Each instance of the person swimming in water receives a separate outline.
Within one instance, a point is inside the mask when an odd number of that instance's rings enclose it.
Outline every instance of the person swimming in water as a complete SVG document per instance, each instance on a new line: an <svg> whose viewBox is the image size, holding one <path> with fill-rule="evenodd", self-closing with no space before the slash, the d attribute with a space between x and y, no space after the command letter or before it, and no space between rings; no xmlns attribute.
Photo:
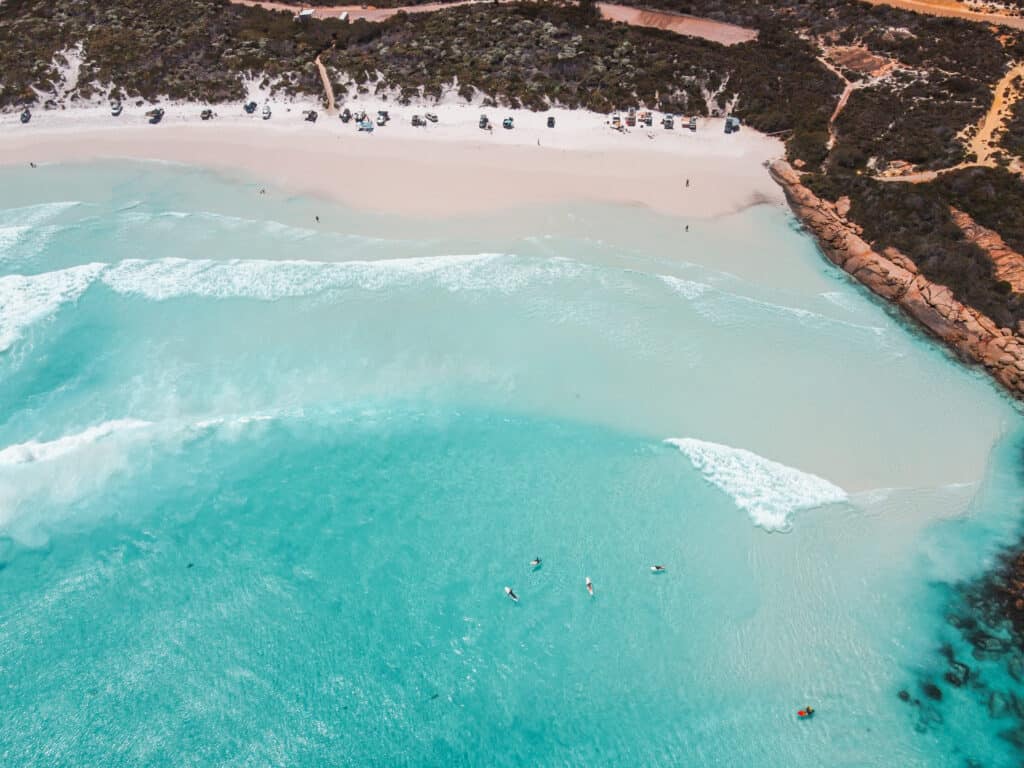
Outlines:
<svg viewBox="0 0 1024 768"><path fill-rule="evenodd" d="M813 716L815 711L809 704L805 708L798 711L798 717L802 719L807 719Z"/></svg>
<svg viewBox="0 0 1024 768"><path fill-rule="evenodd" d="M505 591L509 598L515 602L520 601L518 596L511 587L506 586Z"/></svg>
<svg viewBox="0 0 1024 768"><path fill-rule="evenodd" d="M594 589L593 584L589 576L585 578L586 589L591 596L594 596Z"/></svg>
<svg viewBox="0 0 1024 768"><path fill-rule="evenodd" d="M535 557L530 563L531 566L535 568L540 566L542 561L540 557Z"/></svg>
<svg viewBox="0 0 1024 768"><path fill-rule="evenodd" d="M664 572L665 570L665 566L663 565L653 565L649 567L652 572Z"/></svg>

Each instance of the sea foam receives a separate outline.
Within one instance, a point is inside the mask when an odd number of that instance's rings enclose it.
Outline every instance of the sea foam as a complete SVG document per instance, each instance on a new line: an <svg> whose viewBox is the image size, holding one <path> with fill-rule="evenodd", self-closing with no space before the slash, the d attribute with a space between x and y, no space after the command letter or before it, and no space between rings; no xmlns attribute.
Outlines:
<svg viewBox="0 0 1024 768"><path fill-rule="evenodd" d="M32 228L26 225L18 225L14 226L0 226L0 259L3 259L6 255L22 238Z"/></svg>
<svg viewBox="0 0 1024 768"><path fill-rule="evenodd" d="M20 336L25 328L52 315L65 303L77 300L104 268L104 264L94 263L36 275L12 275L0 276L0 352L7 350Z"/></svg>
<svg viewBox="0 0 1024 768"><path fill-rule="evenodd" d="M20 207L0 210L0 226L34 226L54 218L66 210L80 205L79 201L56 201L58 202L43 203Z"/></svg>
<svg viewBox="0 0 1024 768"><path fill-rule="evenodd" d="M673 290L688 299L696 299L712 288L708 284L667 275L658 275L659 279Z"/></svg>
<svg viewBox="0 0 1024 768"><path fill-rule="evenodd" d="M784 531L789 529L791 512L843 501L848 498L844 490L824 479L768 459L747 450L690 438L675 438L664 441L675 446L685 455L706 480L733 498L737 506L746 511L755 524L769 531Z"/></svg>
<svg viewBox="0 0 1024 768"><path fill-rule="evenodd" d="M120 419L105 422L88 428L80 432L63 436L50 441L40 441L32 440L0 449L0 466L5 466L47 461L67 455L117 433L144 428L151 426L151 422L133 419Z"/></svg>

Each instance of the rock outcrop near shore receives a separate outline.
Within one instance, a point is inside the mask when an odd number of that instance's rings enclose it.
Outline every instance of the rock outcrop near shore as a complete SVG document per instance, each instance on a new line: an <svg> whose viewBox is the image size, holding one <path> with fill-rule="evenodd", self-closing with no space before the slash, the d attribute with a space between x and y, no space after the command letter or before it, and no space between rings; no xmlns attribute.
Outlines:
<svg viewBox="0 0 1024 768"><path fill-rule="evenodd" d="M784 160L776 160L770 167L771 175L783 188L792 209L806 227L814 234L827 257L875 293L897 305L922 326L949 346L965 361L981 365L1014 397L1024 400L1024 339L1017 330L1001 328L989 317L957 300L949 288L931 281L919 272L911 260L892 247L877 253L860 235L860 227L845 217L850 205L842 198L835 204L819 198L801 183L799 174Z"/></svg>

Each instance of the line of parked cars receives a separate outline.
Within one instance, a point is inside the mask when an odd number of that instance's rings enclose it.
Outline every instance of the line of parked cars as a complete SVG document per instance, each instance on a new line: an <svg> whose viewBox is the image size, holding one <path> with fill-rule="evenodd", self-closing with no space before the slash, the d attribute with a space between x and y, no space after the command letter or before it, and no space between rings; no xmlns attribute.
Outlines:
<svg viewBox="0 0 1024 768"><path fill-rule="evenodd" d="M613 113L610 119L610 124L613 129L622 131L626 128L639 126L646 127L653 127L654 119L653 113L649 111L638 111L634 108L629 108L624 117L617 113ZM667 130L674 130L677 119L681 128L687 128L691 131L697 131L697 116L688 117L666 113L660 122L663 128Z"/></svg>

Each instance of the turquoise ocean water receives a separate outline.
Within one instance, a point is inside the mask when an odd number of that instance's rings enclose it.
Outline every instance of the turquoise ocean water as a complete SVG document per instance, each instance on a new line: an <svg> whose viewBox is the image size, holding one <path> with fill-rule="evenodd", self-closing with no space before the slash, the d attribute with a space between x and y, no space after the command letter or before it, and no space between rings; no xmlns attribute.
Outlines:
<svg viewBox="0 0 1024 768"><path fill-rule="evenodd" d="M984 378L957 365L827 265L784 209L762 206L717 221L681 223L639 210L579 206L432 222L364 214L186 168L109 164L0 172L0 763L12 766L966 766L1016 766L1020 761L976 689L943 685L943 700L910 707L896 696L942 674L936 650L949 633L945 617L957 582L979 574L1016 530L1022 506L1020 416ZM993 686L1014 690L998 663L969 660ZM794 712L810 702L818 714L802 723Z"/></svg>

